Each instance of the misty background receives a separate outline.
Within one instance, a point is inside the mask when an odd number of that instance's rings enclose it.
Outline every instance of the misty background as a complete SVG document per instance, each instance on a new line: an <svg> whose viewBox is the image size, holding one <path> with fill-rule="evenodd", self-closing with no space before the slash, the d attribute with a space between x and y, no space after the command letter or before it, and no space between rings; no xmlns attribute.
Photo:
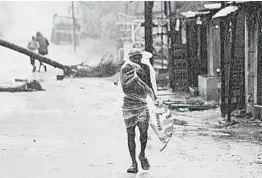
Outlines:
<svg viewBox="0 0 262 178"><path fill-rule="evenodd" d="M78 46L78 56L96 60L96 61L101 59L101 57L109 53L116 57L117 53L117 28L116 24L117 20L117 13L121 12L131 16L135 16L139 18L144 18L144 2L128 1L115 2L115 1L106 2L79 1L74 3L76 8L80 9L81 13L81 17L85 23L85 39L81 39L81 45ZM0 2L0 37L8 41L25 47L32 36L36 34L38 30L51 41L51 36L53 24L53 18L54 14L67 16L71 14L68 11L71 5L71 1L63 2L25 2L4 2ZM177 9L181 12L192 10L193 11L198 9L208 2L200 1L196 2L180 1L175 4ZM153 12L161 12L161 2L158 1L154 2ZM73 46L69 44L67 48L63 47L65 52L71 51L73 55ZM51 45L50 49L52 49L54 45Z"/></svg>
<svg viewBox="0 0 262 178"><path fill-rule="evenodd" d="M71 3L70 1L64 2L24 2L0 2L0 34L5 35L12 36L16 38L24 38L33 34L38 30L43 32L47 37L51 35L52 19L54 14L66 14ZM115 36L116 20L116 14L119 12L127 13L129 15L136 15L143 16L144 8L144 2L136 2L124 1L116 2L112 1L108 2L93 2L88 1L84 2L75 2L82 8L83 12L83 18L87 21L88 25L87 31L90 37L113 39ZM198 8L204 4L204 2L178 2L178 8L180 8L180 11L192 10L192 11ZM157 11L161 10L161 6L160 2L155 2L153 11Z"/></svg>

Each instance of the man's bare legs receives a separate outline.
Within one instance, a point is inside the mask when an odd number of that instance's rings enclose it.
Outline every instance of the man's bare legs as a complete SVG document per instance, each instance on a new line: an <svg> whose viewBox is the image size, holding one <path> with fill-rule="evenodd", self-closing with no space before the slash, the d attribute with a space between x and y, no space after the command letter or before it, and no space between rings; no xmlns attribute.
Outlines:
<svg viewBox="0 0 262 178"><path fill-rule="evenodd" d="M146 125L146 123L142 123L142 124L140 122L139 127L140 132L140 136L141 150L141 151L139 155L139 156L143 156L144 158L145 154L145 151L147 143L147 136L148 138L147 134L147 130L148 126L142 126L141 128L140 124L141 125Z"/></svg>
<svg viewBox="0 0 262 178"><path fill-rule="evenodd" d="M128 141L128 146L130 155L132 160L132 164L130 168L128 168L127 172L130 173L137 173L138 171L136 159L136 150L135 135L135 131L136 125L133 126L128 128L127 127Z"/></svg>
<svg viewBox="0 0 262 178"><path fill-rule="evenodd" d="M47 67L41 62L40 61L38 72L40 72L41 66L43 66L46 73L47 70Z"/></svg>
<svg viewBox="0 0 262 178"><path fill-rule="evenodd" d="M141 116L144 117L137 123L138 129L139 127L140 135L141 151L139 155L139 160L141 161L141 165L144 170L148 170L150 167L150 166L146 157L145 156L145 151L147 143L148 135L147 133L149 125L149 118L148 113L146 116ZM138 168L136 158L136 150L135 135L135 131L136 125L133 126L128 128L127 127L128 141L128 146L130 155L132 160L132 164L130 168L126 171L129 173L136 173L138 172Z"/></svg>
<svg viewBox="0 0 262 178"><path fill-rule="evenodd" d="M139 128L140 134L141 151L139 155L139 160L141 161L141 165L144 170L148 170L150 169L150 165L145 155L145 151L147 143L148 135L149 120L149 116L147 112L147 115L142 117L145 117L143 121L138 122L138 124L137 124Z"/></svg>

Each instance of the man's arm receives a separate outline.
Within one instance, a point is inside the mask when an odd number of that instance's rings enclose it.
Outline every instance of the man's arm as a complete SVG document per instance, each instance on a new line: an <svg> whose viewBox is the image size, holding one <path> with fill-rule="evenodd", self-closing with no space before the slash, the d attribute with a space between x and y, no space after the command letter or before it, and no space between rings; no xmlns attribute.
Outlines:
<svg viewBox="0 0 262 178"><path fill-rule="evenodd" d="M144 94L145 92L145 86L144 88L143 83L136 74L135 69L130 64L126 64L121 68L120 75L120 80L124 93L129 94L138 94L136 95Z"/></svg>
<svg viewBox="0 0 262 178"><path fill-rule="evenodd" d="M120 73L120 77L121 85L124 86L128 86L133 84L131 83L135 80L133 68L128 64L126 66L122 67Z"/></svg>
<svg viewBox="0 0 262 178"><path fill-rule="evenodd" d="M147 85L144 87L148 89L148 91L147 91L150 96L151 96L155 101L157 97L154 91L153 86L151 80L150 73L150 69L147 65L143 64L140 65L142 69L138 70L138 75L141 80Z"/></svg>

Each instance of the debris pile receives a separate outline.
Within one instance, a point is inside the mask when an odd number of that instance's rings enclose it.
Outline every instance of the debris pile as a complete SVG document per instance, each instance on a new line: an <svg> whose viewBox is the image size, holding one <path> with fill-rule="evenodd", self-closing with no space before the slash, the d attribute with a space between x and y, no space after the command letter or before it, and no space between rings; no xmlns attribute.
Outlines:
<svg viewBox="0 0 262 178"><path fill-rule="evenodd" d="M25 82L22 84L17 86L11 87L5 87L7 86L0 87L0 92L13 92L11 93L18 92L26 92L41 91L45 91L42 87L40 83L36 80L30 80L32 81L27 80L23 80L17 79L14 81L19 82Z"/></svg>
<svg viewBox="0 0 262 178"><path fill-rule="evenodd" d="M218 108L219 106L218 104L214 103L208 103L200 99L196 100L191 100L179 101L175 101L167 100L163 102L164 104L168 105L170 109L175 110L180 112L195 111L200 111L205 110Z"/></svg>
<svg viewBox="0 0 262 178"><path fill-rule="evenodd" d="M72 69L77 71L75 77L110 77L114 75L119 72L122 64L123 63L118 61L110 54L106 54L108 55L105 55L97 66L92 67L88 65L84 62L78 65L71 66L71 70Z"/></svg>
<svg viewBox="0 0 262 178"><path fill-rule="evenodd" d="M106 54L108 55L104 56L99 64L99 67L101 71L101 77L110 77L114 75L115 74L120 71L121 65L124 63L120 63L122 62L116 60L113 56L112 54Z"/></svg>
<svg viewBox="0 0 262 178"><path fill-rule="evenodd" d="M232 122L220 121L219 120L219 124L223 125L227 127L229 127L229 126L233 128L246 127L260 127L262 126L262 122L261 120L253 119L247 119L243 118L243 119L238 118L234 118L230 121Z"/></svg>

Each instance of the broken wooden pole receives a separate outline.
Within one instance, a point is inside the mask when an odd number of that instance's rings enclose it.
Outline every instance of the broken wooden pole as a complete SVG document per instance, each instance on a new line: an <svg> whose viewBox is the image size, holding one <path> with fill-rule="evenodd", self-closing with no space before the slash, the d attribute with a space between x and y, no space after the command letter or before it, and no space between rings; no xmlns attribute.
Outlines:
<svg viewBox="0 0 262 178"><path fill-rule="evenodd" d="M228 109L227 122L231 122L232 103L231 101L233 96L233 90L232 92L233 86L233 69L235 61L235 50L236 34L236 25L237 21L235 15L234 17L233 15L231 24L232 22L231 30L232 34L231 39L232 37L231 46L231 56L229 72L229 79L228 83L229 87L228 92L229 93L228 100Z"/></svg>
<svg viewBox="0 0 262 178"><path fill-rule="evenodd" d="M225 35L225 29L226 31L225 25L223 20L221 20L220 25L220 54L221 62L220 60L221 72L221 107L221 116L224 118L226 115L226 104L225 100L226 94L226 89L225 72L226 72L225 67Z"/></svg>
<svg viewBox="0 0 262 178"><path fill-rule="evenodd" d="M56 68L62 69L63 70L65 75L70 75L72 72L71 68L68 66L61 64L46 57L36 53L23 47L17 45L9 42L2 39L0 39L0 46L6 47L7 48L18 52L23 54L34 58L38 60L43 63L45 63L52 66Z"/></svg>
<svg viewBox="0 0 262 178"><path fill-rule="evenodd" d="M168 47L169 55L168 53L169 59L168 63L169 79L169 85L173 90L174 73L174 53L175 37L174 28L173 24L174 24L173 20L171 17L169 24L170 27L168 33L168 38L170 43L167 44L170 44L171 42L171 45L168 45ZM173 14L172 13L171 3L172 2L168 1L168 7L169 15Z"/></svg>

